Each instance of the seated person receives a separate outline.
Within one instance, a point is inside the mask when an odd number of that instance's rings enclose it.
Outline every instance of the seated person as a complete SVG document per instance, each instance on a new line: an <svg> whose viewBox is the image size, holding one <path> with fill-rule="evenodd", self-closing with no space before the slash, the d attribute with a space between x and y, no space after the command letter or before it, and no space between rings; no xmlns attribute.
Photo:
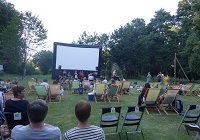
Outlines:
<svg viewBox="0 0 200 140"><path fill-rule="evenodd" d="M19 125L15 126L12 130L11 135L11 139L16 140L61 140L62 138L61 132L59 128L51 125L47 124L44 123L44 120L48 112L48 107L45 101L40 99L38 99L31 102L30 103L27 108L28 115L30 120L30 124L25 126Z"/></svg>
<svg viewBox="0 0 200 140"><path fill-rule="evenodd" d="M103 84L107 84L108 82L106 78L102 81Z"/></svg>
<svg viewBox="0 0 200 140"><path fill-rule="evenodd" d="M97 126L91 125L88 122L88 120L91 114L91 106L89 102L85 101L81 101L77 103L75 107L75 114L78 120L78 126L71 129L64 133L63 138L63 140L77 140L75 139L84 140L82 139L87 140L105 140L105 137L103 129Z"/></svg>
<svg viewBox="0 0 200 140"><path fill-rule="evenodd" d="M111 79L110 83L108 83L108 87L113 86L117 86L117 85L114 79Z"/></svg>
<svg viewBox="0 0 200 140"><path fill-rule="evenodd" d="M43 82L39 85L44 85L47 92L49 89L49 84L47 83L47 79L43 79Z"/></svg>
<svg viewBox="0 0 200 140"><path fill-rule="evenodd" d="M29 103L27 100L23 100L25 96L26 93L25 88L24 86L15 86L17 87L13 87L12 92L13 92L14 98L12 98L6 101L5 103L5 107L4 112L14 112L12 113L21 112L27 112L27 107ZM22 123L22 125L26 125L29 124L29 120L27 114L25 114L22 121L19 123Z"/></svg>
<svg viewBox="0 0 200 140"><path fill-rule="evenodd" d="M150 84L148 83L147 82L141 92L141 93L138 97L138 106L142 106L141 105L144 99L142 98L146 98L144 96L148 88L150 88Z"/></svg>
<svg viewBox="0 0 200 140"><path fill-rule="evenodd" d="M64 91L64 89L61 83L60 88L60 94L63 95ZM55 80L54 79L53 84L60 84Z"/></svg>
<svg viewBox="0 0 200 140"><path fill-rule="evenodd" d="M88 81L94 81L94 77L91 72L88 76Z"/></svg>
<svg viewBox="0 0 200 140"><path fill-rule="evenodd" d="M180 82L179 89L179 93L177 94L181 95L185 94L185 96L187 91L186 90L186 85L182 82Z"/></svg>

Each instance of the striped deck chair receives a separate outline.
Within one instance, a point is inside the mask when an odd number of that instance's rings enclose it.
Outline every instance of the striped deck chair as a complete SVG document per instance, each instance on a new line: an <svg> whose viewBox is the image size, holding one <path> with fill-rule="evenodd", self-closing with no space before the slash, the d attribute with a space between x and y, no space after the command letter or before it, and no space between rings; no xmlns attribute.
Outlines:
<svg viewBox="0 0 200 140"><path fill-rule="evenodd" d="M173 101L175 100L177 95L179 91L179 89L167 89L166 93L163 95L160 101L160 103L159 108L164 111L167 115L171 115L166 111L172 111L176 113L176 115L179 114L176 110L174 106L172 106Z"/></svg>
<svg viewBox="0 0 200 140"><path fill-rule="evenodd" d="M151 110L155 110L158 111L159 114L161 114L158 107L157 108L157 103L158 99L161 89L157 88L149 88L146 92L144 96L145 98L146 96L145 102L144 100L145 107L146 105L145 109L148 115L149 113L150 115L149 111Z"/></svg>

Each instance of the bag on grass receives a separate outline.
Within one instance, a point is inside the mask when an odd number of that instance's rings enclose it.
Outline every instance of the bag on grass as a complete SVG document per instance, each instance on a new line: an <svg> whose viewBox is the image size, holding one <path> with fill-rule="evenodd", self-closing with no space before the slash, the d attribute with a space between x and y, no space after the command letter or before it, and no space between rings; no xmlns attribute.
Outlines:
<svg viewBox="0 0 200 140"><path fill-rule="evenodd" d="M183 110L183 102L182 101L177 99L178 100L176 100L172 103L178 113L181 113Z"/></svg>

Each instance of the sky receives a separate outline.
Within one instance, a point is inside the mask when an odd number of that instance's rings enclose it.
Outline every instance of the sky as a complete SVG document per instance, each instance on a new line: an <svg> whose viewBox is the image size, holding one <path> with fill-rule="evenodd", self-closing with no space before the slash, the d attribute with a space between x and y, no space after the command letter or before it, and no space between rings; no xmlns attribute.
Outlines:
<svg viewBox="0 0 200 140"><path fill-rule="evenodd" d="M29 11L40 19L48 31L47 36L48 36L47 40L48 46L53 48L53 42L71 43L73 40L77 41L80 35L85 31L90 34L97 32L98 34L107 33L111 33L115 30L126 24L131 22L134 18L142 18L145 20L146 24L149 23L151 18L155 15L155 11L159 11L162 7L166 11L171 13L172 15L176 14L176 10L178 6L178 0L6 0L14 5L16 10L21 11L19 12Z"/></svg>

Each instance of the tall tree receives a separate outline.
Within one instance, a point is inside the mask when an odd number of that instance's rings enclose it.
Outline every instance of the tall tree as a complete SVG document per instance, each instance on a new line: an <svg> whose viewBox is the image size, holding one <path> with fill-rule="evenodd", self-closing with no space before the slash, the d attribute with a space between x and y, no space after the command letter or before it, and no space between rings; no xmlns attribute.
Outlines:
<svg viewBox="0 0 200 140"><path fill-rule="evenodd" d="M23 61L26 67L26 63L28 59L40 49L44 48L46 37L47 39L47 29L45 29L43 23L42 25L42 21L39 20L37 16L33 16L32 13L27 11L28 12L22 13L21 18L22 25L23 27L21 31L21 37L23 56ZM26 72L26 68L24 68L24 76Z"/></svg>
<svg viewBox="0 0 200 140"><path fill-rule="evenodd" d="M200 51L200 26L200 0L183 0L179 2L177 12L177 21L179 29L180 47L180 51L184 60L189 60L187 61L183 61L184 65L184 67L188 70L186 71L188 74L192 74L190 76L198 78L200 75L200 70L198 67L200 64L200 59L199 55Z"/></svg>
<svg viewBox="0 0 200 140"><path fill-rule="evenodd" d="M147 25L147 29L149 33L147 36L146 41L146 46L148 47L149 61L149 62L151 73L155 75L156 74L160 71L161 71L165 74L169 74L171 69L172 72L171 64L172 65L173 64L174 54L175 53L177 53L177 47L178 43L176 39L177 37L177 32L171 29L175 26L174 16L170 15L170 13L165 11L164 9L161 9L155 13L154 18L152 18L150 23Z"/></svg>
<svg viewBox="0 0 200 140"><path fill-rule="evenodd" d="M53 53L51 51L47 51L43 50L37 53L33 56L33 61L36 66L38 66L43 73L44 74L46 75L52 67L52 61Z"/></svg>
<svg viewBox="0 0 200 140"><path fill-rule="evenodd" d="M22 59L20 43L20 38L19 31L21 28L21 24L18 11L15 10L13 5L4 1L0 0L0 63L3 64L6 72L13 73L17 72L17 68L19 65Z"/></svg>

